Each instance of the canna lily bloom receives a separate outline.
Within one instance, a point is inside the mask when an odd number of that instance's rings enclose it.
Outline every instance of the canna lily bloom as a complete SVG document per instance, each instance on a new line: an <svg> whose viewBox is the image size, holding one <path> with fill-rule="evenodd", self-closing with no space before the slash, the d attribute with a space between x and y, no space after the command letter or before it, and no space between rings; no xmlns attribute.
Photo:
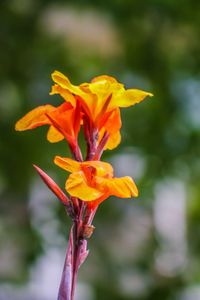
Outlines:
<svg viewBox="0 0 200 300"><path fill-rule="evenodd" d="M50 126L48 131L47 136L48 141L53 143L58 142L66 138L71 146L75 146L76 144L77 136L80 129L80 110L79 105L74 106L70 103L65 102L57 107L48 104L46 105L40 106L34 109L28 113L23 117L16 123L15 128L17 131L21 131L33 129L40 126L46 125Z"/></svg>
<svg viewBox="0 0 200 300"><path fill-rule="evenodd" d="M119 108L132 106L142 101L147 96L153 96L153 94L137 89L125 89L123 84L119 83L115 78L104 75L96 77L89 83L84 83L78 86L72 84L66 76L56 70L51 76L55 83L52 88L51 94L59 94L68 102L74 105L74 101L80 101L84 112L92 123L93 127L98 129L101 133L107 131L110 136L110 140L106 146L106 148L112 149L118 145L120 141L120 134L119 130L121 126L121 122ZM106 122L109 118L110 114L115 114L115 121L112 125L112 129Z"/></svg>
<svg viewBox="0 0 200 300"><path fill-rule="evenodd" d="M69 158L63 158L57 155L54 160L55 164L67 171L71 173L66 182L65 187L67 191L71 196L76 197L84 201L88 202L88 204L92 206L96 206L107 198L112 195L122 198L129 198L133 196L136 197L138 196L138 191L136 186L132 178L128 176L124 177L118 178L113 177L113 170L112 166L108 163L100 161L90 161L78 162Z"/></svg>

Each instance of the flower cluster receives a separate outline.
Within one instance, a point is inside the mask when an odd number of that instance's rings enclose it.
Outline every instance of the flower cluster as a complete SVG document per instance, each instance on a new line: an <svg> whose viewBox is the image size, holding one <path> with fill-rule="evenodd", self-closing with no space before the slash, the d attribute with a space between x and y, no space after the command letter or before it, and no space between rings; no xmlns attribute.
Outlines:
<svg viewBox="0 0 200 300"><path fill-rule="evenodd" d="M137 196L137 189L131 177L113 178L113 172L112 167L107 163L98 161L104 149L114 149L120 142L121 138L120 133L121 124L120 107L127 107L140 102L147 96L153 96L150 93L135 89L130 89L126 90L123 85L110 76L99 76L95 78L89 83L83 83L78 86L72 84L66 76L56 70L51 76L55 83L52 87L50 95L58 94L64 99L63 103L57 107L49 104L37 107L31 111L16 123L16 130L21 131L35 128L44 125L49 125L47 136L48 141L53 143L58 142L64 139L68 141L70 148L75 159L74 161L67 158L55 157L55 163L62 168L72 173L66 183L66 189L69 194L84 201L95 201L95 203L99 203L111 195L115 195L119 197L126 197ZM83 160L80 149L78 145L78 136L81 126L83 127L86 143L87 141L87 153L86 162L82 163L76 163Z"/></svg>
<svg viewBox="0 0 200 300"><path fill-rule="evenodd" d="M128 176L118 178L114 177L112 166L108 163L104 162L100 160L103 151L107 149L113 149L118 146L121 140L120 130L121 124L120 108L132 106L144 100L146 96L152 96L152 94L138 89L125 89L123 84L119 83L115 78L105 75L96 77L89 83L83 83L78 86L72 84L68 78L56 70L52 75L54 83L50 95L59 94L63 99L62 103L57 107L50 104L39 106L28 113L16 123L15 130L22 131L31 129L48 124L47 140L52 143L58 142L64 139L68 142L73 158L64 158L57 155L54 160L56 165L71 173L66 181L65 188L69 196L67 196L53 180L46 173L36 166L35 167L42 179L58 198L65 206L68 214L72 219L73 225L70 236L65 265L58 299L73 299L74 287L78 268L84 260L87 255L86 244L85 238L89 237L94 229L91 223L97 208L100 203L112 195L123 198L137 197L138 191L136 186L132 178ZM82 127L87 148L86 158L83 158L81 150L78 143L78 137ZM67 285L64 284L66 275L67 277ZM66 266L70 266L71 270L69 275L69 270Z"/></svg>

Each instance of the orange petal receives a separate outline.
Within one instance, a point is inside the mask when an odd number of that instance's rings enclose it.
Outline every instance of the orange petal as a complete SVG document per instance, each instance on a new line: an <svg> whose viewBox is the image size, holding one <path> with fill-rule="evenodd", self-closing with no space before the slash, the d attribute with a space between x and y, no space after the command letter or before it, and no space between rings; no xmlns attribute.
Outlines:
<svg viewBox="0 0 200 300"><path fill-rule="evenodd" d="M65 158L58 156L57 155L54 159L54 163L63 169L69 172L77 172L81 170L80 165L80 163L74 160L69 158Z"/></svg>
<svg viewBox="0 0 200 300"><path fill-rule="evenodd" d="M120 129L122 124L121 121L120 109L118 108L116 108L104 114L101 119L98 125L99 130L101 130L101 128L103 128L111 134L119 130Z"/></svg>
<svg viewBox="0 0 200 300"><path fill-rule="evenodd" d="M51 105L43 105L45 106L40 106L36 108L29 112L16 123L15 128L18 131L22 131L32 129L43 125L50 124L50 122L46 115L46 113L48 113L56 109Z"/></svg>
<svg viewBox="0 0 200 300"><path fill-rule="evenodd" d="M102 196L93 201L91 201L87 203L87 207L92 209L96 208L99 204L111 196L110 195L109 193L104 193Z"/></svg>
<svg viewBox="0 0 200 300"><path fill-rule="evenodd" d="M76 134L78 134L80 127L80 111L76 111L73 106L69 103L64 102L64 103L60 105L57 109L48 114L49 117L56 122L63 131L69 135L73 137L74 137L75 131L74 133L74 129L76 130Z"/></svg>
<svg viewBox="0 0 200 300"><path fill-rule="evenodd" d="M50 126L47 134L47 140L52 143L55 143L60 141L64 139L64 137L54 126Z"/></svg>
<svg viewBox="0 0 200 300"><path fill-rule="evenodd" d="M66 182L66 186L65 186L67 191L70 195L78 198L84 201L93 201L101 197L101 196L105 193L101 192L95 188L89 186L83 172L81 170L80 172L76 172L71 174L67 180Z"/></svg>

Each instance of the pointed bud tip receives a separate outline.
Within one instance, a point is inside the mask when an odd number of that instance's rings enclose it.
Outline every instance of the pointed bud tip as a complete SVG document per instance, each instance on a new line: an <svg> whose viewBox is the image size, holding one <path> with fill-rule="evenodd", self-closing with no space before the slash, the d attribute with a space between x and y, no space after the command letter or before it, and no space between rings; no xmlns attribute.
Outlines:
<svg viewBox="0 0 200 300"><path fill-rule="evenodd" d="M39 174L40 175L45 174L45 173L41 168L40 169L37 165L33 164L32 165Z"/></svg>
<svg viewBox="0 0 200 300"><path fill-rule="evenodd" d="M60 188L49 175L47 175L44 171L34 164L33 165L33 166L36 170L44 182L48 187L56 196L63 204L67 206L69 204L69 200L67 196L65 194Z"/></svg>

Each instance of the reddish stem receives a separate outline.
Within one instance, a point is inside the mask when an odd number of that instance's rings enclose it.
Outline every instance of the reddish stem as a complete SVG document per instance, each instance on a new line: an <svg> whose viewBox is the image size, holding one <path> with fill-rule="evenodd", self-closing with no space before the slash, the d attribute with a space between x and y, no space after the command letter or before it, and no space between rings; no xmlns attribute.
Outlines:
<svg viewBox="0 0 200 300"><path fill-rule="evenodd" d="M70 232L70 236L68 246L64 268L60 287L59 292L58 300L73 300L74 296L79 267L85 260L88 254L87 246L87 242L86 238L89 238L95 228L91 224L95 214L97 207L93 208L89 208L85 202L77 199L78 198L71 197L71 202L73 203L74 213L73 224ZM89 126L87 128L85 125L85 138L88 144L87 160L92 160L97 152L98 157L101 153L101 148L104 148L104 143L101 143L100 149L97 151L98 131L96 128L91 130ZM71 147L71 150L75 159L78 161L82 161L82 155L77 143L77 147Z"/></svg>
<svg viewBox="0 0 200 300"><path fill-rule="evenodd" d="M71 290L72 272L72 258L73 240L73 228L71 228L68 245L67 251L63 270L62 277L59 289L58 300L71 300Z"/></svg>
<svg viewBox="0 0 200 300"><path fill-rule="evenodd" d="M78 257L80 256L81 240L78 233L80 229L79 228L80 224L75 222L73 230L74 229L73 233L74 241L73 257L72 266L72 273L71 290L71 300L73 300L74 299L75 287L77 279L78 274L79 262L80 258Z"/></svg>
<svg viewBox="0 0 200 300"><path fill-rule="evenodd" d="M73 300L74 298L76 283L78 274L78 270L81 265L85 260L88 254L86 236L84 232L86 226L90 226L94 217L97 207L93 208L87 208L85 203L82 201L80 201L79 212L76 219L74 221L71 229L70 234L66 256L59 292L58 300Z"/></svg>

